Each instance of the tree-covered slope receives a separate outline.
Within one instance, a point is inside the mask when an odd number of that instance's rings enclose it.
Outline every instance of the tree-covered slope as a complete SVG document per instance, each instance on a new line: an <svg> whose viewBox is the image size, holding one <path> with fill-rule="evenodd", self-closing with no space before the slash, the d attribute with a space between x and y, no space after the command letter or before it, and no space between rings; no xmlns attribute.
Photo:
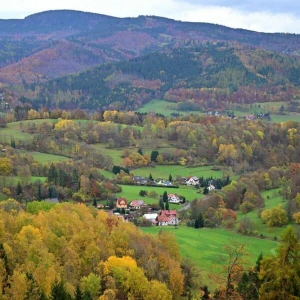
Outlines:
<svg viewBox="0 0 300 300"><path fill-rule="evenodd" d="M298 53L300 46L300 35L278 33L270 34L230 28L218 25L203 23L182 22L154 16L142 16L135 18L118 18L97 14L67 10L50 11L34 14L23 19L7 20L0 20L0 68L1 77L0 81L11 83L29 83L43 81L67 74L71 74L102 63L122 61L166 48L183 45L187 47L198 45L205 41L220 41L237 42L284 53ZM59 64L60 60L53 56L54 51L59 59L61 54L63 63ZM23 76L13 76L21 70ZM68 57L67 61L61 53L66 53Z"/></svg>
<svg viewBox="0 0 300 300"><path fill-rule="evenodd" d="M121 62L106 64L75 75L71 75L54 80L41 85L34 85L28 86L27 94L32 96L32 104L38 107L48 99L47 105L51 107L60 107L65 108L71 104L81 108L96 109L112 107L119 109L133 109L153 98L160 98L175 102L191 100L195 102L211 99L218 101L230 101L248 103L259 101L274 101L289 99L298 95L300 86L299 80L300 62L297 58L255 48L222 42L214 43L209 42L196 47L173 48Z"/></svg>

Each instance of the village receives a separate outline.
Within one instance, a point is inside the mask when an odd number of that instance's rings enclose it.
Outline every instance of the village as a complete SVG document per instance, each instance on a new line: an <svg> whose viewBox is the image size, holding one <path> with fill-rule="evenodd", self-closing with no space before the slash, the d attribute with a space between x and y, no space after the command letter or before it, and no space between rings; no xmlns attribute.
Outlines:
<svg viewBox="0 0 300 300"><path fill-rule="evenodd" d="M141 227L158 226L168 226L170 225L177 226L180 222L177 209L169 209L169 204L175 204L184 206L189 205L184 197L180 196L175 193L167 193L165 190L164 195L160 195L159 203L164 203L161 205L151 205L140 199L131 200L121 197L115 198L113 208L108 211L110 213L127 222L132 222ZM173 184L170 180L164 180L160 178L153 180L139 176L134 176L133 181L135 185L148 185L160 187L171 187L178 188L178 186ZM184 185L194 187L198 189L204 180L195 176L189 176L185 178L180 178L180 185ZM208 193L212 192L216 189L213 183L213 179L207 182L208 186L203 189ZM112 208L102 204L97 204L97 209L105 209ZM141 190L139 195L143 195L143 190ZM166 199L163 199L165 195Z"/></svg>

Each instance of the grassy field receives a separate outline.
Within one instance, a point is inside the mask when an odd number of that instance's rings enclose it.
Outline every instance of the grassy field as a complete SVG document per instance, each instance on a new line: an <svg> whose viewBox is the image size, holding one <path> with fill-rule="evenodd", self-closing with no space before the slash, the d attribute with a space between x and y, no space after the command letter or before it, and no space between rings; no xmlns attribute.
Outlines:
<svg viewBox="0 0 300 300"><path fill-rule="evenodd" d="M265 224L263 222L261 218L260 218L257 210L253 211L252 211L247 214L243 214L240 212L238 212L238 216L237 221L241 220L243 217L247 216L251 221L253 225L253 229L258 231L258 236L262 235L264 236L271 239L275 238L280 239L281 234L282 234L285 229L285 226L281 227L269 227ZM287 203L282 201L282 198L278 193L280 189L275 189L268 191L264 191L261 193L264 199L265 203L265 208L263 209L268 209L273 208L281 204L284 207ZM297 230L300 229L300 225L293 224L293 225ZM269 195L269 200L268 198Z"/></svg>
<svg viewBox="0 0 300 300"><path fill-rule="evenodd" d="M19 123L15 122L13 123L11 123L7 124L7 128L0 128L0 142L5 143L3 142L9 143L12 139L12 138L16 140L25 140L29 141L32 140L32 135L28 133L21 132L21 131L19 128Z"/></svg>
<svg viewBox="0 0 300 300"><path fill-rule="evenodd" d="M178 176L185 177L190 176L194 176L207 178L208 177L219 178L223 175L221 170L216 170L218 171L212 170L212 166L194 167L190 167L178 165L172 165L168 166L164 165L158 165L154 167L148 167L140 168L132 170L132 173L137 176L149 177L150 172L154 179L161 178L167 180L171 174L174 180Z"/></svg>
<svg viewBox="0 0 300 300"><path fill-rule="evenodd" d="M17 176L9 176L11 177L7 177L6 182L6 186L16 186L20 180L21 179ZM29 182L32 183L36 182L38 180L42 182L40 183L44 183L46 181L47 177L43 177L31 176Z"/></svg>
<svg viewBox="0 0 300 300"><path fill-rule="evenodd" d="M123 158L121 156L124 151L124 149L107 149L108 145L102 143L92 144L91 146L94 150L105 155L107 155L111 156L115 165L122 165Z"/></svg>
<svg viewBox="0 0 300 300"><path fill-rule="evenodd" d="M151 234L157 234L161 230L175 234L183 258L188 258L192 261L202 270L203 278L208 283L210 273L211 274L216 274L220 273L220 268L216 268L216 264L220 267L225 264L228 257L223 250L224 245L229 244L233 242L244 243L246 244L247 254L246 258L248 268L254 264L261 252L265 256L276 253L274 252L278 244L274 241L265 239L261 239L253 237L247 237L221 229L210 229L206 228L202 229L187 228L189 227L179 225L179 229L175 229L171 226L159 227L142 228L142 231Z"/></svg>
<svg viewBox="0 0 300 300"><path fill-rule="evenodd" d="M98 169L99 173L106 177L106 178L110 179L114 179L116 175L113 173L109 171L101 169Z"/></svg>
<svg viewBox="0 0 300 300"><path fill-rule="evenodd" d="M241 117L245 116L248 114L254 114L270 112L271 121L276 122L285 122L290 120L295 121L300 121L300 114L284 111L285 115L278 114L280 109L282 106L286 107L287 103L283 101L277 102L265 102L253 104L232 104L228 110L234 111L235 115ZM166 116L168 116L172 113L186 114L195 113L202 113L195 111L178 111L176 108L176 104L162 100L155 99L147 103L141 108L136 111L141 112L153 112L160 113Z"/></svg>
<svg viewBox="0 0 300 300"><path fill-rule="evenodd" d="M123 163L123 158L121 157L125 149L126 149L133 153L137 152L139 148L137 147L130 146L122 148L116 149L112 149L108 147L108 144L104 143L95 143L97 144L89 145L98 152L107 155L111 156L115 165L122 165ZM159 150L160 152L167 151L171 151L175 148L169 146L166 141L160 141L160 143L159 147L154 147L154 148ZM146 142L142 141L139 141L139 144L144 145L142 146L143 154L145 154L146 153L150 155L153 149L153 145L153 144L146 145Z"/></svg>
<svg viewBox="0 0 300 300"><path fill-rule="evenodd" d="M158 203L159 199L159 198L142 197L140 196L139 195L140 190L146 190L147 192L154 191L159 195L162 195L166 190L168 194L170 193L185 197L187 201L191 201L195 199L196 198L201 199L203 196L203 194L198 194L196 193L196 189L192 187L185 187L185 186L178 188L153 187L145 186L137 186L121 185L122 187L122 192L115 195L118 197L123 197L127 199L129 201L136 200L140 199L146 201L144 202L150 204L154 203ZM178 209L182 207L182 205L172 204L170 204L170 208L173 209Z"/></svg>
<svg viewBox="0 0 300 300"><path fill-rule="evenodd" d="M281 122L294 121L299 122L300 120L300 114L294 113L288 113L290 114L282 115L278 115L280 114L274 115L276 114L271 114L271 121L274 122Z"/></svg>
<svg viewBox="0 0 300 300"><path fill-rule="evenodd" d="M176 108L177 105L174 103L169 102L162 100L156 99L158 100L153 100L147 103L142 107L137 110L137 111L142 113L149 112L153 112L162 114L166 116L168 116L172 113L184 113L179 111ZM190 112L183 112L186 113L192 113Z"/></svg>
<svg viewBox="0 0 300 300"><path fill-rule="evenodd" d="M64 156L57 155L44 153L36 152L29 152L27 153L31 154L34 159L35 160L39 162L44 164L48 164L60 162L69 160L70 159Z"/></svg>

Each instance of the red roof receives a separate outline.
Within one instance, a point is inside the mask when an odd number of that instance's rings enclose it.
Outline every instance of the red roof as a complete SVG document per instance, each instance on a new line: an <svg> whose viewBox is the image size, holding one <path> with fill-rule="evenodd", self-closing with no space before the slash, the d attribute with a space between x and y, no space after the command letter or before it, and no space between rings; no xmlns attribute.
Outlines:
<svg viewBox="0 0 300 300"><path fill-rule="evenodd" d="M160 222L168 222L169 220L169 218L163 215L159 215L158 217L157 215L157 221Z"/></svg>
<svg viewBox="0 0 300 300"><path fill-rule="evenodd" d="M145 205L144 201L142 200L133 200L132 202L131 200L130 206L136 207Z"/></svg>
<svg viewBox="0 0 300 300"><path fill-rule="evenodd" d="M117 198L117 206L121 206L126 205L127 207L127 200L124 198Z"/></svg>
<svg viewBox="0 0 300 300"><path fill-rule="evenodd" d="M177 210L162 210L160 214L161 216L172 217L177 217Z"/></svg>
<svg viewBox="0 0 300 300"><path fill-rule="evenodd" d="M175 210L163 210L161 211L159 216L157 216L157 222L168 222L172 220L172 218L177 218L177 211Z"/></svg>

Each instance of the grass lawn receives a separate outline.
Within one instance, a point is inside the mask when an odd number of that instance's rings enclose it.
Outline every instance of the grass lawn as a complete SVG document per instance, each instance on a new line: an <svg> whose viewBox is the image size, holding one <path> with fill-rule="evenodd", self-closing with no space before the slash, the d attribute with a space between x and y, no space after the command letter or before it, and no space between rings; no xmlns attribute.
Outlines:
<svg viewBox="0 0 300 300"><path fill-rule="evenodd" d="M221 170L216 171L211 169L213 168L209 166L197 167L190 167L178 165L172 165L168 166L164 165L158 165L154 167L145 167L132 170L132 173L137 176L148 177L151 173L154 179L161 178L167 180L171 174L174 180L178 176L185 177L190 176L194 176L207 178L212 176L214 178L221 178L223 174Z"/></svg>
<svg viewBox="0 0 300 300"><path fill-rule="evenodd" d="M1 128L0 131L1 142L4 142L9 143L12 139L13 138L15 140L25 140L29 141L32 140L32 135L28 133L22 132L21 131L19 128L19 122L15 122L13 123L9 123L6 128Z"/></svg>
<svg viewBox="0 0 300 300"><path fill-rule="evenodd" d="M70 159L64 156L57 155L44 153L36 152L28 152L34 159L35 160L39 162L44 164L48 164L60 162L70 160Z"/></svg>
<svg viewBox="0 0 300 300"><path fill-rule="evenodd" d="M293 121L300 122L300 114L294 113L288 113L290 114L283 115L275 114L271 114L271 121L274 122L282 122Z"/></svg>
<svg viewBox="0 0 300 300"><path fill-rule="evenodd" d="M118 197L122 197L126 198L129 202L133 200L144 200L146 204L158 203L160 197L156 198L144 197L139 196L140 189L141 190L146 190L147 192L154 191L159 195L162 195L166 190L168 194L170 193L185 197L187 201L191 201L195 199L196 198L201 199L203 196L203 194L198 194L196 193L196 189L192 187L187 187L185 186L178 188L152 187L146 186L139 186L121 185L122 189L122 192L115 195ZM182 205L174 204L170 204L170 208L173 209L179 209L183 206Z"/></svg>
<svg viewBox="0 0 300 300"><path fill-rule="evenodd" d="M19 177L18 176L15 176L11 177L7 177L6 182L6 186L15 186L17 185L19 181L21 181ZM47 179L47 177L43 177L31 176L29 182L32 183L33 183L38 180L42 182L40 183L44 183Z"/></svg>
<svg viewBox="0 0 300 300"><path fill-rule="evenodd" d="M232 104L232 107L227 109L230 111L234 111L235 115L240 117L245 116L248 114L253 114L270 112L272 122L285 122L290 120L295 121L300 121L300 114L285 111L286 115L278 115L279 110L282 105L286 108L287 103L283 101L278 102L265 102L253 104ZM160 113L168 117L171 113L188 114L195 114L197 113L202 114L201 112L193 111L179 111L175 108L178 106L174 103L163 100L156 99L149 102L136 111L141 112L153 112Z"/></svg>
<svg viewBox="0 0 300 300"><path fill-rule="evenodd" d="M252 211L247 214L243 214L240 212L237 213L238 219L237 217L237 221L241 220L242 218L246 216L252 221L253 225L253 230L257 230L259 237L261 234L264 236L271 239L275 238L280 239L280 237L285 229L285 226L281 227L269 227L265 224L263 222L261 218L259 217L258 210L253 210L255 211ZM268 209L273 208L281 204L284 207L286 203L282 201L282 197L278 194L280 188L271 190L265 191L264 191L260 194L263 196L265 203L265 208L263 209ZM295 224L290 224L292 225L296 228L300 228L300 226Z"/></svg>
<svg viewBox="0 0 300 300"><path fill-rule="evenodd" d="M202 271L204 282L208 284L211 288L213 283L209 283L209 274L217 274L221 272L221 266L225 264L228 257L222 249L224 245L229 244L233 241L246 244L247 254L246 259L248 263L248 267L253 266L261 252L265 256L276 253L277 242L270 240L243 236L236 233L227 231L223 229L210 229L206 228L202 229L196 229L178 225L180 229L176 229L172 226L142 228L143 233L156 234L161 230L175 234L183 258L188 258L196 264Z"/></svg>
<svg viewBox="0 0 300 300"><path fill-rule="evenodd" d="M113 173L109 171L101 169L98 169L99 173L106 177L106 178L110 179L114 179L116 175Z"/></svg>
<svg viewBox="0 0 300 300"><path fill-rule="evenodd" d="M107 146L108 146L107 144L97 143L97 144L90 145L94 150L102 154L111 156L115 165L122 165L123 159L121 156L124 151L125 147L124 149L108 149Z"/></svg>
<svg viewBox="0 0 300 300"><path fill-rule="evenodd" d="M137 111L142 113L149 112L153 112L162 114L166 116L168 116L172 113L192 113L190 112L181 112L176 109L177 105L175 103L169 102L163 100L155 99L157 100L153 100L147 103L142 107L137 110Z"/></svg>

